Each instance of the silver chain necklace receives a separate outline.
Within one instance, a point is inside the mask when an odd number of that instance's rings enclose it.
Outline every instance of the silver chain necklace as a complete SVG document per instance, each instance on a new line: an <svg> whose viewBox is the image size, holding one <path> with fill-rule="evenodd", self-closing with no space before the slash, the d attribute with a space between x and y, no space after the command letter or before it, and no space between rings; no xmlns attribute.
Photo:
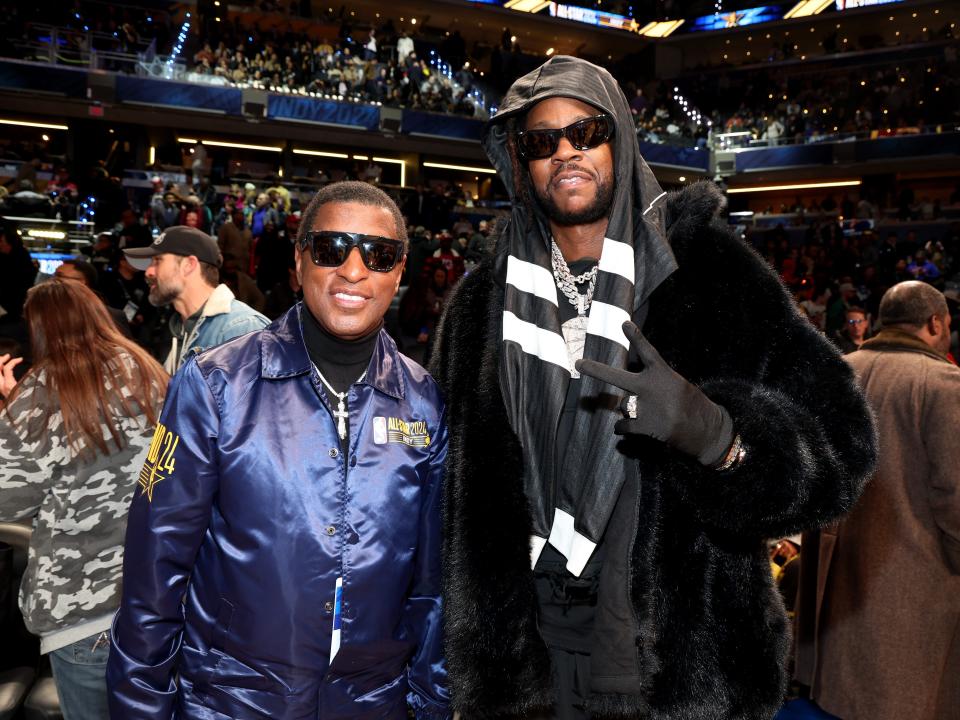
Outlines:
<svg viewBox="0 0 960 720"><path fill-rule="evenodd" d="M341 440L346 439L346 425L345 421L348 417L348 413L346 409L345 399L349 389L343 392L337 392L325 378L319 368L314 364L316 370L319 377L326 388L337 398L338 402L337 410L332 413L337 419L337 426L338 434ZM361 382L365 379L366 369L357 380L353 384Z"/></svg>
<svg viewBox="0 0 960 720"><path fill-rule="evenodd" d="M572 305L577 308L578 316L585 316L591 304L595 288L598 269L598 264L593 266L590 270L578 276L572 274L556 242L551 237L551 259L553 274L558 287ZM576 286L589 281L589 285L586 294L580 293Z"/></svg>

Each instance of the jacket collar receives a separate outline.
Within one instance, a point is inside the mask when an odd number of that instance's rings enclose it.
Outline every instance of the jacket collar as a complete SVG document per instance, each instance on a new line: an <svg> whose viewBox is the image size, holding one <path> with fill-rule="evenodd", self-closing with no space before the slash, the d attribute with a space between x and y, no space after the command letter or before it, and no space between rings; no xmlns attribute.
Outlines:
<svg viewBox="0 0 960 720"><path fill-rule="evenodd" d="M203 308L201 316L204 317L228 313L231 311L232 302L235 296L227 285L220 283L209 297Z"/></svg>
<svg viewBox="0 0 960 720"><path fill-rule="evenodd" d="M219 284L213 291L201 309L197 327L204 318L231 312L232 302L235 297L229 287L224 284ZM182 335L184 328L184 320L176 311L170 318L169 325L175 337Z"/></svg>
<svg viewBox="0 0 960 720"><path fill-rule="evenodd" d="M865 341L861 346L861 350L869 350L882 352L887 351L915 352L927 355L937 360L950 363L949 359L929 345L910 333L895 329L882 329L875 337Z"/></svg>
<svg viewBox="0 0 960 720"><path fill-rule="evenodd" d="M261 333L261 377L268 379L281 379L311 373L312 365L304 340L301 321L302 301L276 320ZM363 383L397 399L404 399L404 383L400 355L392 338L382 329L377 340Z"/></svg>

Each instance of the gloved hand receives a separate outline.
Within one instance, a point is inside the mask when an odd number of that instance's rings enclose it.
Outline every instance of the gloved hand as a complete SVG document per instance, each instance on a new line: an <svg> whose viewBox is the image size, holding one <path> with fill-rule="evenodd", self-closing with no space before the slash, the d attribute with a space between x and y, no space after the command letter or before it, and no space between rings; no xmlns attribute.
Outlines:
<svg viewBox="0 0 960 720"><path fill-rule="evenodd" d="M734 440L733 420L726 410L712 401L697 387L671 369L634 323L628 321L623 324L623 330L645 368L637 373L611 367L593 360L578 360L575 366L579 372L618 387L637 397L637 418L625 418L615 425L616 434L641 434L657 439L684 453L696 457L703 465L714 466L723 461Z"/></svg>

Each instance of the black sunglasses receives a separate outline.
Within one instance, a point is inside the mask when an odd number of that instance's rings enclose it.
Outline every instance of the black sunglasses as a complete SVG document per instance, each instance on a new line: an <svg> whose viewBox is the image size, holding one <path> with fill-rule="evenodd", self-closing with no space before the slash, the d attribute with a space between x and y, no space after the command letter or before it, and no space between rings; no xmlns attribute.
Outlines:
<svg viewBox="0 0 960 720"><path fill-rule="evenodd" d="M582 151L595 148L609 141L613 135L613 123L611 117L605 113L596 116L583 119L559 129L540 129L519 131L516 136L518 152L522 160L535 160L549 157L557 151L561 138L565 137L577 151Z"/></svg>
<svg viewBox="0 0 960 720"><path fill-rule="evenodd" d="M301 248L309 246L312 260L315 265L323 267L338 267L345 262L354 247L358 248L364 264L369 270L377 272L388 272L394 269L404 255L404 245L402 241L371 235L341 231L315 231L306 233Z"/></svg>

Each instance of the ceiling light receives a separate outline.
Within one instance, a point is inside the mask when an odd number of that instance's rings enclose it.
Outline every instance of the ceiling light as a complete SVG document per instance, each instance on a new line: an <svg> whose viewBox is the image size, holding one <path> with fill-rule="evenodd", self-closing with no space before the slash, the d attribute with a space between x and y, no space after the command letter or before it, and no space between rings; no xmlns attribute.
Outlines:
<svg viewBox="0 0 960 720"><path fill-rule="evenodd" d="M0 124L48 129L57 130L67 130L70 128L65 125L57 124L34 122L25 121L10 119L0 119Z"/></svg>
<svg viewBox="0 0 960 720"><path fill-rule="evenodd" d="M825 188L860 186L863 182L860 180L850 180L846 181L819 182L809 183L803 183L783 185L757 186L750 187L730 188L726 191L729 194L789 190L795 190Z"/></svg>
<svg viewBox="0 0 960 720"><path fill-rule="evenodd" d="M303 155L335 158L344 159L349 159L349 155L344 153L329 152L301 149L294 148L292 151L294 154Z"/></svg>
<svg viewBox="0 0 960 720"><path fill-rule="evenodd" d="M199 140L191 138L186 138L178 137L178 142L186 144L195 144L200 141L205 145L216 147L224 147L238 149L245 149L261 151L278 152L282 152L283 148L281 147L257 145L211 140L205 139Z"/></svg>
<svg viewBox="0 0 960 720"><path fill-rule="evenodd" d="M461 171L478 173L497 174L494 169L490 168L471 166L466 166L451 164L428 162L423 162L424 167L428 167L442 169L458 170Z"/></svg>

